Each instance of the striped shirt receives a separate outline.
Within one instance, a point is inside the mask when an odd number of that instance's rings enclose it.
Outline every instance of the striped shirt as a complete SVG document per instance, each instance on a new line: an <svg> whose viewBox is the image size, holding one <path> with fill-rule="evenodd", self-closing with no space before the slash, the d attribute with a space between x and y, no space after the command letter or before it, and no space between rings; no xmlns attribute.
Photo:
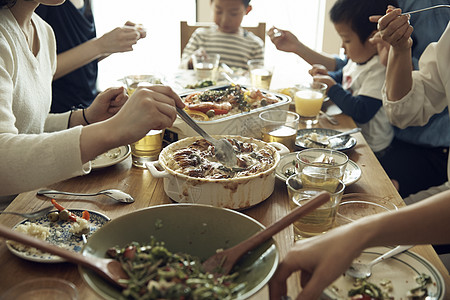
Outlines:
<svg viewBox="0 0 450 300"><path fill-rule="evenodd" d="M199 28L193 33L182 54L181 63L181 68L187 68L187 64L194 52L200 48L202 48L208 53L220 54L220 63L225 63L231 67L247 69L247 61L251 59L264 59L264 42L258 37L252 33L242 28L240 28L239 32L233 34L220 32L216 25L206 28Z"/></svg>

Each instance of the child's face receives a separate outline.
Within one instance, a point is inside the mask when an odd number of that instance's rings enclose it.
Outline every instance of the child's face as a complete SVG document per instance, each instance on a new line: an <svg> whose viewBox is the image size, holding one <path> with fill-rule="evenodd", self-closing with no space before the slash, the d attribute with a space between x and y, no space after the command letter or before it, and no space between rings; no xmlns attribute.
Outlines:
<svg viewBox="0 0 450 300"><path fill-rule="evenodd" d="M351 28L349 24L345 23L335 23L334 25L337 32L342 40L342 46L345 50L345 54L348 58L357 63L364 63L366 62L377 53L376 46L369 42L368 38L363 44L358 35Z"/></svg>
<svg viewBox="0 0 450 300"><path fill-rule="evenodd" d="M244 16L248 14L251 10L251 6L245 7L241 0L212 0L212 6L214 14L214 22L217 24L219 31L226 33L236 33L239 29Z"/></svg>

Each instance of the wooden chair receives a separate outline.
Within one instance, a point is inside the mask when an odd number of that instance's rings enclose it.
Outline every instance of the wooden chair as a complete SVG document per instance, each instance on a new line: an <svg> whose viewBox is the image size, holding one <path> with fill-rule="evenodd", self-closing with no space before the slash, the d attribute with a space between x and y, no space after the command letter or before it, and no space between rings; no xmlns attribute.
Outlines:
<svg viewBox="0 0 450 300"><path fill-rule="evenodd" d="M182 21L180 22L181 44L181 52L179 53L182 53L191 36L196 29L202 27L208 27L212 25L214 23L208 22L199 22L194 25L189 25L186 21ZM266 31L266 23L262 22L255 27L242 27L248 31L253 33L264 41L265 41Z"/></svg>

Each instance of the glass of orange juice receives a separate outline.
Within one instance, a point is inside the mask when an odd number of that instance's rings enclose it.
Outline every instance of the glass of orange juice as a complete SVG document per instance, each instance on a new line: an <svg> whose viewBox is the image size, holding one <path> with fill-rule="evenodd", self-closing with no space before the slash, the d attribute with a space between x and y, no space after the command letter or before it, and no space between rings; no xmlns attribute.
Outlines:
<svg viewBox="0 0 450 300"><path fill-rule="evenodd" d="M318 123L318 117L326 94L327 86L325 83L314 82L308 85L297 85L296 87L298 91L295 94L294 98L295 104L295 108L296 112L300 115L300 122L304 123L310 126Z"/></svg>

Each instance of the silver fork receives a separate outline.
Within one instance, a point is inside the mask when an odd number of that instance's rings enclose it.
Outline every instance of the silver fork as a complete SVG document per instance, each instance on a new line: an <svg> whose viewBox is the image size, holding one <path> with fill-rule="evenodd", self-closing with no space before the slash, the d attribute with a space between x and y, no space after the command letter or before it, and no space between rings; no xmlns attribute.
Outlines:
<svg viewBox="0 0 450 300"><path fill-rule="evenodd" d="M442 4L443 5L438 5L425 8L412 11L408 12L405 12L401 14L403 15L412 14L425 11L437 8L450 8L450 5L446 5Z"/></svg>
<svg viewBox="0 0 450 300"><path fill-rule="evenodd" d="M46 207L36 211L28 213L24 213L7 211L1 211L0 214L11 214L21 216L28 219L35 219L41 217L45 215L51 210L55 207L53 206L49 206L47 207Z"/></svg>

